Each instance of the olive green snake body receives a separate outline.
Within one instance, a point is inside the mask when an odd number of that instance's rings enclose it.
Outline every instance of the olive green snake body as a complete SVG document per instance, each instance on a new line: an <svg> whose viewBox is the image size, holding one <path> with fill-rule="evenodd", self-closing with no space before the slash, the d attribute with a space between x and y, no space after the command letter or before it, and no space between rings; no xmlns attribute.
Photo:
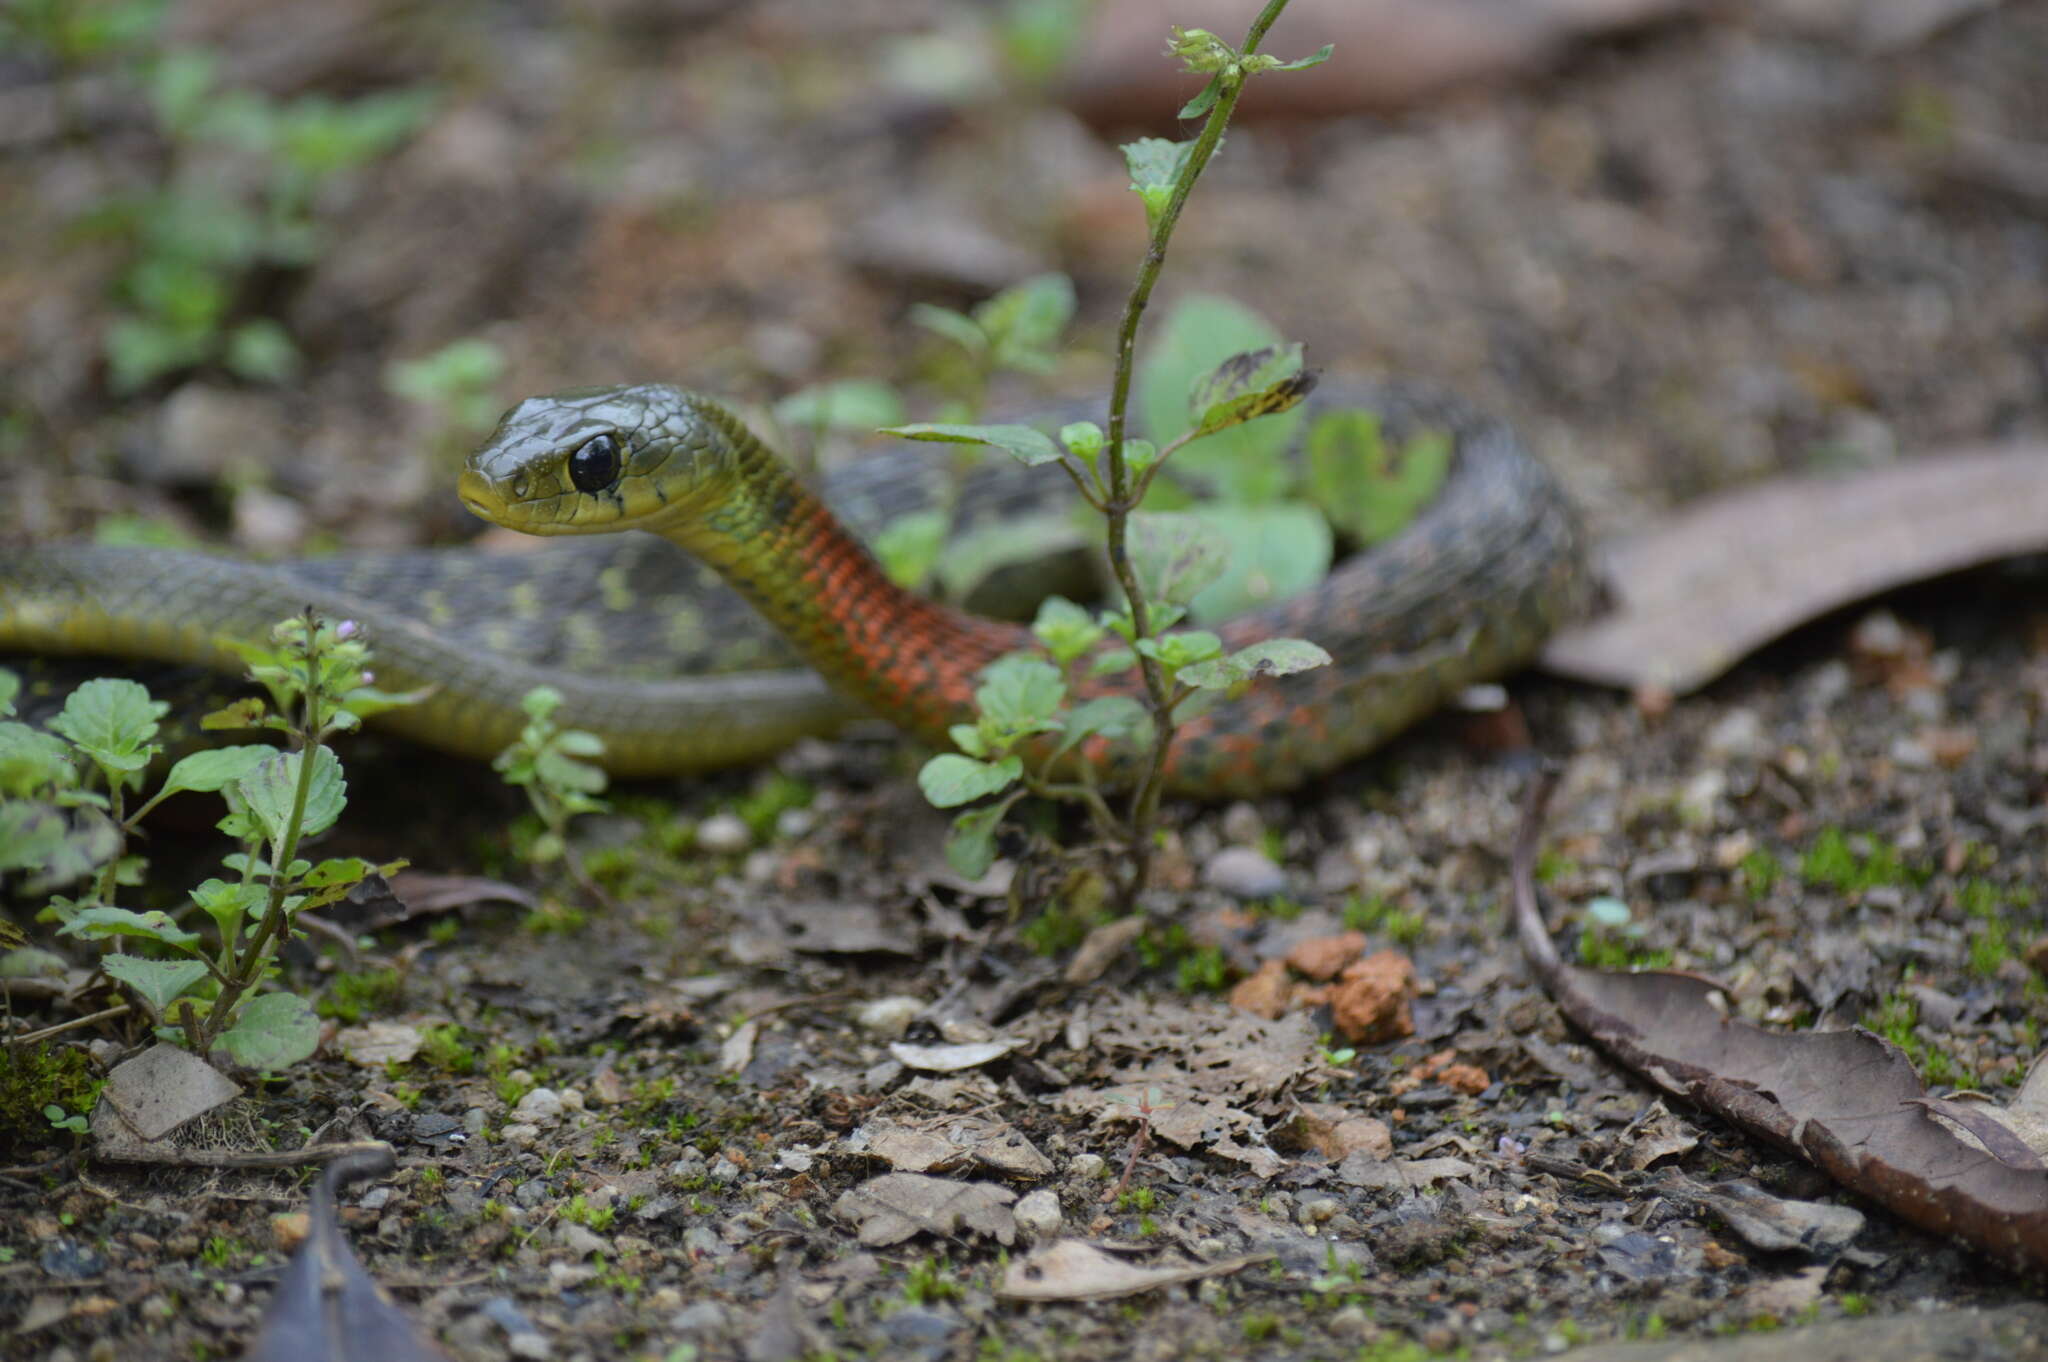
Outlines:
<svg viewBox="0 0 2048 1362"><path fill-rule="evenodd" d="M856 542L731 414L707 399L650 384L532 399L512 411L463 476L471 508L534 533L589 533L608 528L623 499L610 488L589 499L542 466L574 455L599 431L609 431L663 531L705 559L697 562L649 534L566 540L514 555L436 549L260 564L193 552L67 543L0 551L0 650L194 661L235 674L245 665L222 640L260 640L276 620L307 607L358 622L372 643L380 689L435 688L423 703L379 716L380 725L457 754L486 758L516 739L525 720L520 698L543 683L563 693L560 722L598 733L615 775L649 775L739 765L876 711L936 743L962 717L980 667L1030 638L1021 627L968 617L895 590ZM1392 435L1429 427L1453 436L1455 459L1438 498L1393 539L1342 562L1318 587L1218 628L1230 646L1278 635L1311 638L1333 654L1332 667L1254 685L1189 724L1171 775L1175 789L1209 797L1287 788L1376 746L1469 684L1513 670L1578 606L1586 582L1583 536L1558 486L1504 426L1454 401L1404 386L1347 386L1344 401L1378 410ZM938 478L922 459L896 454L857 462L826 479L820 494L859 533L932 501ZM1064 478L1008 466L977 477L962 500L969 520L1042 508ZM569 507L579 498L596 506L595 522Z"/></svg>

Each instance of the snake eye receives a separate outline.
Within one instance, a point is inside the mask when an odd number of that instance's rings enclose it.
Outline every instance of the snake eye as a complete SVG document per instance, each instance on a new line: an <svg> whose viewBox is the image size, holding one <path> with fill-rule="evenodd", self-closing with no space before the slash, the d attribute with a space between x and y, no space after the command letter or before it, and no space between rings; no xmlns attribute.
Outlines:
<svg viewBox="0 0 2048 1362"><path fill-rule="evenodd" d="M587 441L570 456L568 467L571 482L580 492L595 493L607 489L616 481L620 470L620 458L617 440L610 434L601 434Z"/></svg>

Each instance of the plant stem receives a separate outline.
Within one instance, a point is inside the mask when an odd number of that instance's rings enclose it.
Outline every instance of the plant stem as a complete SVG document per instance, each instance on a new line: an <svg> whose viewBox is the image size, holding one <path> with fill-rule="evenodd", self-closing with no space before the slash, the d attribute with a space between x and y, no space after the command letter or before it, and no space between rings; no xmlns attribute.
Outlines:
<svg viewBox="0 0 2048 1362"><path fill-rule="evenodd" d="M1109 493L1106 504L1108 557L1114 574L1129 603L1136 638L1152 637L1149 608L1127 555L1128 519L1142 498L1144 487L1133 490L1123 450L1139 325L1165 261L1167 245L1196 181L1216 149L1246 81L1242 72L1234 79L1222 79L1218 96L1155 224L1120 325L1106 435ZM1133 794L1128 819L1128 879L1119 886L1119 898L1128 909L1147 880L1152 851L1152 834L1174 731L1171 698L1158 660L1140 655L1139 666L1155 727L1155 740L1145 774ZM1240 49L1240 56L1251 56L1288 1L1267 0Z"/></svg>
<svg viewBox="0 0 2048 1362"><path fill-rule="evenodd" d="M317 679L317 652L308 659L309 688L305 706L305 727L297 733L301 763L291 811L281 840L271 848L273 855L266 908L246 951L235 952L231 981L224 985L205 1021L205 1038L197 1053L206 1055L243 994L259 984L269 949L285 927L284 901L291 883L287 869L296 856L318 752L322 747ZM308 627L309 651L318 628Z"/></svg>

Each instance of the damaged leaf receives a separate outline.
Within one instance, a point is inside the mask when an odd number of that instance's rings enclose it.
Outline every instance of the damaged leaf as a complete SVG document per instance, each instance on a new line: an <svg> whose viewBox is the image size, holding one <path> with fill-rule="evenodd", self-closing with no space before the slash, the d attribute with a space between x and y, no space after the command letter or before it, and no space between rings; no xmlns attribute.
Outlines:
<svg viewBox="0 0 2048 1362"><path fill-rule="evenodd" d="M2048 551L2048 447L2030 444L1920 458L1847 476L1776 480L1704 500L1605 550L1604 577L1616 602L1605 614L1554 635L1540 657L1547 670L1588 682L1685 694L1712 680L1757 647L1820 615L1897 586L2011 556Z"/></svg>
<svg viewBox="0 0 2048 1362"><path fill-rule="evenodd" d="M1928 1113L1925 1087L1900 1049L1863 1028L1790 1034L1768 1031L1726 1014L1719 985L1701 976L1672 971L1615 973L1575 967L1562 961L1545 927L1535 888L1535 866L1545 807L1557 778L1546 772L1530 794L1514 852L1513 887L1518 930L1531 965L1564 1014L1624 1064L1654 1084L1812 1163L1844 1185L1930 1232L1952 1235L2022 1272L2048 1272L2048 1177L2010 1165Z"/></svg>

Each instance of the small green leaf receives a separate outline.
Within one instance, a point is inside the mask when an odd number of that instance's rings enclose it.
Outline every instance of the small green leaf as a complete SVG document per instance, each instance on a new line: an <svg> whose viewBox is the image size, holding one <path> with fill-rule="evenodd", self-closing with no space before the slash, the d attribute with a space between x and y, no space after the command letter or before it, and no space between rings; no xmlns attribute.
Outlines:
<svg viewBox="0 0 2048 1362"><path fill-rule="evenodd" d="M168 711L169 705L152 699L144 685L121 678L97 678L84 683L71 693L59 715L48 726L66 738L102 766L114 771L131 772L143 769L151 757L159 719Z"/></svg>
<svg viewBox="0 0 2048 1362"><path fill-rule="evenodd" d="M19 676L11 670L0 668L0 717L12 716L16 712L13 702L14 698L19 692L21 684Z"/></svg>
<svg viewBox="0 0 2048 1362"><path fill-rule="evenodd" d="M229 370L241 378L261 382L281 382L294 376L300 369L302 360L299 350L284 327L270 318L256 318L237 326L228 336L224 361Z"/></svg>
<svg viewBox="0 0 2048 1362"><path fill-rule="evenodd" d="M1223 75L1219 73L1209 80L1198 94L1181 107L1177 116L1182 119L1189 119L1206 115L1219 99L1223 89Z"/></svg>
<svg viewBox="0 0 2048 1362"><path fill-rule="evenodd" d="M1101 428L1093 421L1082 421L1064 425L1059 432L1059 441L1073 456L1092 467L1105 444L1105 435Z"/></svg>
<svg viewBox="0 0 2048 1362"><path fill-rule="evenodd" d="M1106 631L1084 608L1060 596L1050 596L1041 603L1032 627L1034 634L1061 667L1070 664L1100 641Z"/></svg>
<svg viewBox="0 0 2048 1362"><path fill-rule="evenodd" d="M238 944L241 925L266 907L268 892L266 884L254 881L227 881L214 877L207 880L188 892L193 902L213 920L224 941L232 945Z"/></svg>
<svg viewBox="0 0 2048 1362"><path fill-rule="evenodd" d="M1377 414L1366 410L1344 410L1325 413L1312 424L1307 440L1308 492L1317 505L1340 531L1365 544L1377 543L1400 531L1437 495L1451 464L1452 442L1443 432L1421 431L1395 450L1385 442Z"/></svg>
<svg viewBox="0 0 2048 1362"><path fill-rule="evenodd" d="M357 686L346 689L339 697L343 712L337 717L343 726L353 728L356 721L424 701L440 688L435 685L429 685L411 691L391 692L368 686Z"/></svg>
<svg viewBox="0 0 2048 1362"><path fill-rule="evenodd" d="M989 751L987 743L977 726L966 724L950 725L948 730L949 736L958 748L968 756L979 759L986 759Z"/></svg>
<svg viewBox="0 0 2048 1362"><path fill-rule="evenodd" d="M305 1000L292 994L272 993L256 997L241 1005L233 1025L218 1038L218 1043L237 1063L254 1070L277 1071L308 1058L318 1046L319 1020Z"/></svg>
<svg viewBox="0 0 2048 1362"><path fill-rule="evenodd" d="M72 750L61 738L15 721L0 721L0 794L15 797L69 787L76 783L77 771L73 764Z"/></svg>
<svg viewBox="0 0 2048 1362"><path fill-rule="evenodd" d="M260 697L245 697L204 715L200 721L201 730L216 731L249 728L263 726L268 707Z"/></svg>
<svg viewBox="0 0 2048 1362"><path fill-rule="evenodd" d="M992 362L996 367L1043 373L1052 367L1051 349L1075 312L1076 300L1072 282L1065 274L1049 273L1029 278L996 294L975 308L974 319L989 341Z"/></svg>
<svg viewBox="0 0 2048 1362"><path fill-rule="evenodd" d="M1199 522L1220 542L1226 566L1202 591L1189 600L1191 616L1199 623L1211 623L1292 597L1320 582L1329 570L1335 545L1327 519L1313 507L1298 503L1277 503L1258 506L1221 506L1184 513Z"/></svg>
<svg viewBox="0 0 2048 1362"><path fill-rule="evenodd" d="M1331 664L1332 658L1328 652L1316 644L1301 639L1273 639L1250 645L1226 657L1201 662L1181 670L1178 678L1182 683L1204 689L1226 689L1259 676L1282 676Z"/></svg>
<svg viewBox="0 0 2048 1362"><path fill-rule="evenodd" d="M355 857L324 859L305 873L298 883L305 889L316 889L339 885L354 885L376 869L369 861Z"/></svg>
<svg viewBox="0 0 2048 1362"><path fill-rule="evenodd" d="M1098 736L1108 739L1130 738L1137 747L1148 747L1152 741L1153 725L1150 715L1142 703L1130 696L1113 695L1095 697L1074 708L1068 716L1054 755L1062 754L1089 738Z"/></svg>
<svg viewBox="0 0 2048 1362"><path fill-rule="evenodd" d="M966 315L951 309L928 304L918 303L911 306L908 315L910 321L955 343L972 355L979 356L985 353L989 347L989 338L978 323Z"/></svg>
<svg viewBox="0 0 2048 1362"><path fill-rule="evenodd" d="M278 754L277 749L259 744L198 751L182 758L170 769L158 797L179 791L214 792L229 782L241 779L259 762Z"/></svg>
<svg viewBox="0 0 2048 1362"><path fill-rule="evenodd" d="M542 685L531 689L522 696L521 703L522 710L531 718L537 721L547 721L563 702L564 698L561 692L552 686Z"/></svg>
<svg viewBox="0 0 2048 1362"><path fill-rule="evenodd" d="M157 1016L162 1017L171 1003L207 976L207 967L202 961L162 961L124 954L111 954L101 958L101 967L111 977L126 985L146 1002Z"/></svg>
<svg viewBox="0 0 2048 1362"><path fill-rule="evenodd" d="M1107 651L1099 655L1090 666L1088 674L1092 677L1100 677L1126 671L1136 667L1138 660L1136 652L1128 648L1119 648Z"/></svg>
<svg viewBox="0 0 2048 1362"><path fill-rule="evenodd" d="M872 548L891 580L905 588L917 589L925 584L937 563L949 525L949 517L944 510L930 509L910 512L894 518L873 537Z"/></svg>
<svg viewBox="0 0 2048 1362"><path fill-rule="evenodd" d="M301 766L302 752L274 752L233 785L271 844L280 845L287 837ZM329 747L317 748L299 836L314 836L334 826L346 804L346 785L339 760Z"/></svg>
<svg viewBox="0 0 2048 1362"><path fill-rule="evenodd" d="M920 788L933 807L949 808L972 802L1006 788L1022 775L1022 760L1013 755L996 762L980 761L957 754L940 754L928 760L921 769L918 777Z"/></svg>
<svg viewBox="0 0 2048 1362"><path fill-rule="evenodd" d="M1277 61L1271 58L1264 59L1275 63L1260 69L1280 71L1296 71L1310 68L1328 61L1334 52L1334 44L1327 43L1309 56L1289 61ZM1248 60L1259 60L1255 57Z"/></svg>
<svg viewBox="0 0 2048 1362"><path fill-rule="evenodd" d="M855 379L816 385L793 392L775 405L775 418L786 427L863 432L902 422L905 415L902 399L893 387L880 381Z"/></svg>
<svg viewBox="0 0 2048 1362"><path fill-rule="evenodd" d="M1066 687L1057 667L1039 658L1024 654L1010 654L991 663L982 673L982 680L974 696L981 715L1000 729L1019 734L1056 730L1061 726L1055 715L1066 696Z"/></svg>
<svg viewBox="0 0 2048 1362"><path fill-rule="evenodd" d="M1216 658L1222 653L1222 644L1218 635L1205 631L1186 631L1137 640L1134 646L1140 655L1153 657L1167 667L1174 670Z"/></svg>
<svg viewBox="0 0 2048 1362"><path fill-rule="evenodd" d="M994 837L996 828L1014 801L1014 796L987 807L963 812L954 818L945 842L944 851L949 866L966 880L978 880L987 873L993 863L995 854Z"/></svg>
<svg viewBox="0 0 2048 1362"><path fill-rule="evenodd" d="M108 906L96 906L80 909L58 929L58 935L74 935L87 940L104 940L116 937L126 937L150 941L176 948L195 946L200 940L197 934L180 929L164 912L154 910L144 913Z"/></svg>
<svg viewBox="0 0 2048 1362"><path fill-rule="evenodd" d="M17 799L0 802L0 872L19 870L47 872L57 867L70 840L71 828L62 810L44 801ZM105 863L106 856L102 856L91 864L78 866L78 875ZM59 882L66 883L79 876L74 874Z"/></svg>
<svg viewBox="0 0 2048 1362"><path fill-rule="evenodd" d="M1048 436L1032 427L1012 424L986 425L938 423L913 423L883 428L881 432L915 440L991 446L1003 449L1028 467L1058 461L1061 451Z"/></svg>
<svg viewBox="0 0 2048 1362"><path fill-rule="evenodd" d="M1165 209L1195 144L1191 141L1179 142L1156 138L1142 138L1121 147L1131 178L1131 189L1140 196L1146 213L1148 226L1156 230L1159 216Z"/></svg>
<svg viewBox="0 0 2048 1362"><path fill-rule="evenodd" d="M1303 370L1302 346L1296 341L1284 345L1263 347L1230 356L1192 384L1189 395L1189 411L1198 435L1207 436L1264 416L1280 414L1299 404L1315 386L1315 375Z"/></svg>
<svg viewBox="0 0 2048 1362"><path fill-rule="evenodd" d="M1129 556L1141 590L1148 601L1186 604L1223 575L1229 563L1228 542L1216 528L1195 512L1135 513L1129 520Z"/></svg>
<svg viewBox="0 0 2048 1362"><path fill-rule="evenodd" d="M1145 436L1162 446L1192 428L1186 403L1194 382L1236 354L1284 344L1284 338L1257 313L1231 299L1197 294L1179 299L1150 338L1136 375L1135 398ZM1174 476L1191 475L1211 485L1226 500L1249 503L1269 502L1286 493L1290 471L1281 456L1298 433L1301 412L1298 408L1267 420L1236 426L1190 442L1174 454Z"/></svg>

